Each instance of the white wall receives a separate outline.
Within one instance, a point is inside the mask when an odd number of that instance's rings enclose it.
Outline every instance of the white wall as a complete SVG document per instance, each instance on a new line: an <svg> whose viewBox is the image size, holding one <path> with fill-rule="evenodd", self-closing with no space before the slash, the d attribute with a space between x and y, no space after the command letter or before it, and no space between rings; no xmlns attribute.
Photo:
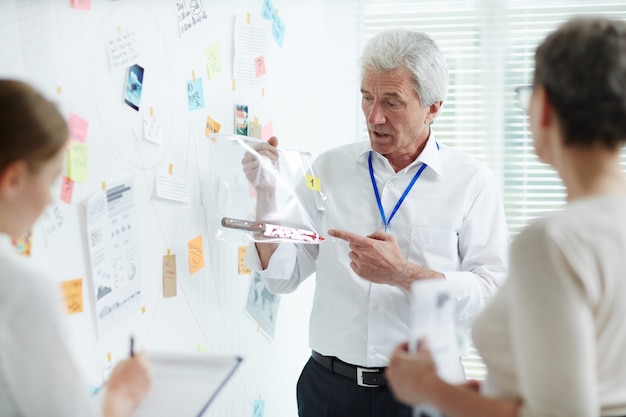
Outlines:
<svg viewBox="0 0 626 417"><path fill-rule="evenodd" d="M0 2L0 76L29 80L57 102L65 115L73 112L90 121L87 142L89 147L88 182L75 184L72 204L56 202L56 211L34 229L32 259L46 265L55 281L83 278L84 312L67 317L69 334L91 385L97 385L111 367L106 355L111 354L112 363L128 354L128 335L135 334L139 348L155 350L196 351L199 344L213 352L237 353L244 357L243 365L207 414L217 416L251 416L254 399L265 399L265 416L296 416L295 385L301 369L308 356L308 318L314 283L313 276L294 293L282 297L274 342L267 340L244 313L249 276L237 274L237 244L216 241L200 198L209 150L203 128L207 114L222 124L222 132L233 133L233 105L244 102L249 104L251 116L257 115L263 122L271 120L282 147L310 152L315 156L325 149L356 140L358 82L356 36L356 1L310 0L274 0L274 4L286 26L284 46L280 49L273 40L266 58L268 72L264 96L242 89L232 92L233 31L235 14L259 16L263 0L202 1L210 19L181 38L177 30L175 1L93 0L90 11L72 9L69 1L47 0L17 0ZM90 283L91 275L85 228L84 202L105 183L135 177L140 253L145 313L138 313L106 336L97 338ZM133 131L142 121L119 102L117 79L107 67L106 40L114 36L117 27L134 29L141 61L147 69L143 100L151 102L163 125L164 145L156 147L135 139ZM166 171L169 163L186 171L190 187L191 205L154 199L154 174ZM161 295L161 260L168 248L177 256L179 296L165 299ZM188 111L184 85L193 72L204 79L205 109ZM187 241L201 234L205 251L205 268L190 276L186 265ZM221 43L222 75L207 81L204 68L204 49L215 42ZM59 221L59 230L46 235L51 217Z"/></svg>

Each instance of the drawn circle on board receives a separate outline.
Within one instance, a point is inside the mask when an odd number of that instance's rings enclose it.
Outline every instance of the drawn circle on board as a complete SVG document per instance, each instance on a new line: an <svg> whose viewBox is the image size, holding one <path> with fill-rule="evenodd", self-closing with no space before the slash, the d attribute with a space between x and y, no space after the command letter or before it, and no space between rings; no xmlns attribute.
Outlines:
<svg viewBox="0 0 626 417"><path fill-rule="evenodd" d="M117 158L135 169L148 171L155 168L162 162L171 144L174 100L172 86L171 62L163 30L159 22L150 9L141 2L130 0L115 6L102 23L94 42L91 72L94 104L98 118L105 136L105 140ZM145 121L149 121L153 117L158 121L160 134L155 141L144 140Z"/></svg>

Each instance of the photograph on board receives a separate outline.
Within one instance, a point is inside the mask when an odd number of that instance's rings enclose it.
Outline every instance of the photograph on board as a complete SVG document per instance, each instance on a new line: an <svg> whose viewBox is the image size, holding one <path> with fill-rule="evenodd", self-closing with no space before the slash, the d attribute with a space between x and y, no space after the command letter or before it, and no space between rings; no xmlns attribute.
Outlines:
<svg viewBox="0 0 626 417"><path fill-rule="evenodd" d="M137 111L139 110L139 106L142 92L142 87L144 68L136 64L129 68L126 84L124 98L124 102L132 108Z"/></svg>

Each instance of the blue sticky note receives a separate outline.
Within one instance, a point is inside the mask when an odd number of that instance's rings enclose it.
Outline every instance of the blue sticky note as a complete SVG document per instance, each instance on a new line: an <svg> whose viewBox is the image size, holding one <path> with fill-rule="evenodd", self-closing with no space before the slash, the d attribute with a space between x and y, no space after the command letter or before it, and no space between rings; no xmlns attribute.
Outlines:
<svg viewBox="0 0 626 417"><path fill-rule="evenodd" d="M204 100L204 96L201 78L196 78L195 81L191 80L187 80L187 86L188 106L189 110L194 110L204 108L205 105Z"/></svg>
<svg viewBox="0 0 626 417"><path fill-rule="evenodd" d="M269 20L273 20L275 15L275 10L271 1L272 0L264 0L264 3L261 12L261 18Z"/></svg>
<svg viewBox="0 0 626 417"><path fill-rule="evenodd" d="M281 18L277 15L275 15L272 26L272 35L276 42L280 47L282 47L284 39L285 31L285 26Z"/></svg>
<svg viewBox="0 0 626 417"><path fill-rule="evenodd" d="M254 400L253 409L253 417L263 417L264 415L264 406L265 400Z"/></svg>

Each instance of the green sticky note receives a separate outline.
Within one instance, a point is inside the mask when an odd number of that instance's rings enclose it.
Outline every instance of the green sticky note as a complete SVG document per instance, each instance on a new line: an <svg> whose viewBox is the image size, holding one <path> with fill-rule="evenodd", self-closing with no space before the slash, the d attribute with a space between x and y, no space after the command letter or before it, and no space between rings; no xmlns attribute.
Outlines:
<svg viewBox="0 0 626 417"><path fill-rule="evenodd" d="M215 43L206 49L207 67L208 80L215 78L221 73L221 61L219 43Z"/></svg>
<svg viewBox="0 0 626 417"><path fill-rule="evenodd" d="M69 147L68 158L67 177L73 181L83 183L87 181L88 144L71 141Z"/></svg>

